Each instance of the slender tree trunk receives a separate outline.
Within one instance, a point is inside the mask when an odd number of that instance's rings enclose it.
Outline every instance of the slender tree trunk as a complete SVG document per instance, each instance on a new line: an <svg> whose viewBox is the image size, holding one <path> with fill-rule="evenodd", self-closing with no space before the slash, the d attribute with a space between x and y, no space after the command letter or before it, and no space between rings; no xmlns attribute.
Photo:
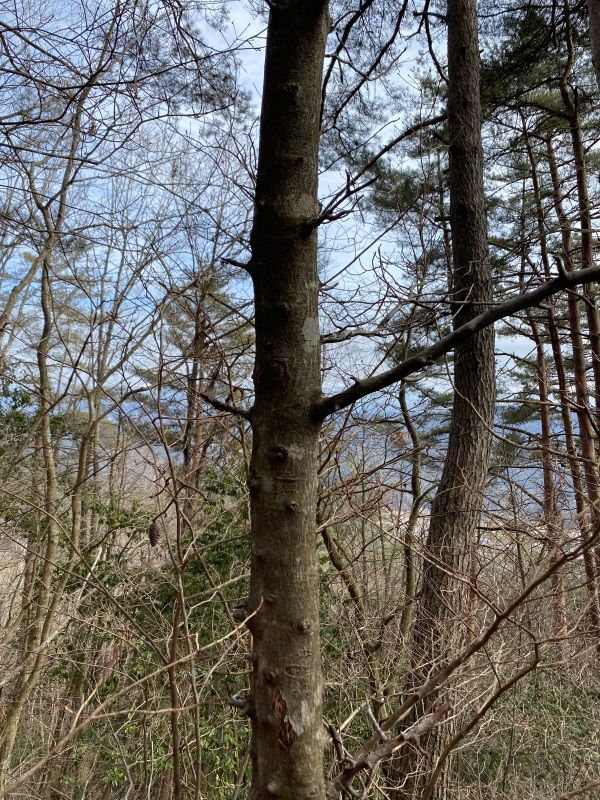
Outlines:
<svg viewBox="0 0 600 800"><path fill-rule="evenodd" d="M552 431L550 401L550 386L546 362L545 346L536 319L530 308L526 315L536 350L536 368L538 387L541 430L541 456L543 476L543 500L544 518L549 544L555 559L560 558L563 536L561 516L557 504L557 492L554 473L554 459L552 453ZM524 112L520 110L524 139L531 171L531 179L534 197L540 252L546 280L550 280L552 276L547 241L544 210L542 202L537 167L537 162L527 128L527 122ZM554 633L559 639L558 648L564 662L567 656L566 629L567 625L566 598L563 571L557 568L552 577L555 628ZM521 219L521 238L525 241L525 219L528 209L525 203L525 188L524 186ZM548 320L554 324L553 303L549 303ZM525 275L525 260L523 256L521 274Z"/></svg>
<svg viewBox="0 0 600 800"><path fill-rule="evenodd" d="M432 507L432 516L427 543L427 561L424 567L423 587L415 633L415 660L437 661L444 657L437 646L447 638L444 633L448 620L457 611L450 598L449 575L459 568L479 522L492 428L495 393L493 329L486 329L456 348L454 363L454 395L451 426L443 473ZM482 310L491 301L491 279L487 240L480 126L479 65L476 8L475 0L451 0L448 7L449 92L448 109L450 148L450 216L452 237L454 282L452 296L455 307L454 324L457 328Z"/></svg>
<svg viewBox="0 0 600 800"><path fill-rule="evenodd" d="M565 33L567 48L567 62L560 83L560 92L568 116L576 177L581 244L581 267L585 268L593 264L592 219L588 188L585 149L580 122L577 95L568 84L575 59L575 51L571 26L569 5L566 1L564 5L565 23ZM594 382L594 417L596 432L600 426L600 319L598 313L595 288L587 284L583 289L583 298L588 330L589 344ZM598 70L596 43L598 16L598 0L590 5L590 29L594 50L593 54L595 66ZM600 486L598 482L598 462L594 459L596 467L597 497L589 496L594 506L592 514L595 528L600 524ZM596 578L600 567L600 547L593 548L595 564L593 568ZM595 623L595 633L598 634L598 619ZM597 598L599 593L597 584L594 591Z"/></svg>
<svg viewBox="0 0 600 800"><path fill-rule="evenodd" d="M571 415L573 405L569 393L569 387L555 311L555 304L552 298L547 311L547 326L557 378L561 417L565 436L565 446L575 501L578 527L585 538L591 534L591 518L588 501L585 496ZM542 195L538 173L538 159L533 149L527 127L525 113L520 111L523 132L528 158L535 203L540 252L546 280L550 280L552 276L546 231L548 225L542 201ZM547 138L545 144L553 192L554 206L561 228L564 261L568 268L572 269L569 221L562 204L559 176L551 139ZM597 631L600 618L600 610L594 561L594 553L587 549L583 556L587 579L587 586L590 602L590 617L593 629ZM580 338L577 334L579 319L576 296L572 293L569 297L569 329L573 344L578 345ZM560 616L566 624L566 608L561 600L564 610ZM540 343L536 340L539 370L539 349ZM579 404L575 404L576 412Z"/></svg>
<svg viewBox="0 0 600 800"><path fill-rule="evenodd" d="M413 617L418 564L414 548L414 532L419 518L419 514L422 503L421 462L421 450L422 446L420 436L412 420L406 397L406 388L404 384L399 390L399 401L405 426L409 434L412 446L411 457L411 482L412 504L410 515L405 530L404 553L405 583L405 603L401 615L400 629L403 641L408 648L410 644L410 634Z"/></svg>
<svg viewBox="0 0 600 800"><path fill-rule="evenodd" d="M461 640L460 616L464 593L462 581L453 581L452 576L463 569L480 519L493 421L495 393L494 337L492 328L480 332L456 348L454 356L454 396L447 454L441 479L433 503L424 561L422 588L414 626L412 655L413 672L409 680L413 686L422 683L433 665L441 666ZM483 183L483 166L479 77L480 73L476 0L448 0L448 102L450 213L453 265L452 296L455 328L461 325L486 308L491 300L491 280ZM401 773L394 776L404 786L396 796L416 798L420 795L426 773L414 751L407 751L400 763ZM439 746L432 735L425 746L433 757ZM446 777L440 775L438 797L445 795Z"/></svg>
<svg viewBox="0 0 600 800"><path fill-rule="evenodd" d="M561 546L564 542L561 516L557 506L552 449L552 432L549 393L549 384L546 366L545 350L537 324L529 311L527 315L536 349L536 366L538 385L541 431L540 441L543 478L543 498L544 522L548 539L548 545L555 561L559 560L561 555ZM554 634L558 639L558 653L565 665L567 657L566 641L567 627L566 600L563 569L557 568L552 575L552 601L554 608Z"/></svg>
<svg viewBox="0 0 600 800"><path fill-rule="evenodd" d="M564 72L560 81L560 91L569 122L577 188L577 197L581 242L581 268L586 268L593 265L592 219L588 188L585 148L579 116L577 95L570 90L569 81L575 57L568 5L565 3L566 35L568 57ZM595 413L596 424L600 424L600 323L593 285L585 285L583 289L587 322L594 383Z"/></svg>
<svg viewBox="0 0 600 800"><path fill-rule="evenodd" d="M579 436L583 474L585 481L587 507L585 516L590 525L589 534L593 534L600 524L600 486L597 461L596 435L592 422L585 358L585 349L581 327L580 306L577 293L571 290L567 295L569 334L571 344L576 403L575 407L579 431ZM555 211L561 227L562 250L565 266L570 272L573 268L571 232L568 216L564 208L557 165L552 141L549 137L546 142L548 159L553 188L553 199ZM600 625L600 600L598 587L597 566L592 551L585 551L584 560L590 598L590 618L592 633L597 636Z"/></svg>
<svg viewBox="0 0 600 800"><path fill-rule="evenodd" d="M51 422L53 407L53 397L49 367L49 355L54 322L53 318L49 263L44 261L40 293L43 319L43 327L37 350L39 378L39 417L41 450L44 469L44 543L40 550L41 562L39 575L33 575L33 585L26 590L31 600L23 646L24 657L6 703L7 709L3 728L0 732L0 790L5 785L10 774L11 761L23 709L42 676L49 657L48 637L65 600L65 590L79 552L83 514L83 490L89 475L89 459L90 445L94 439L97 422L97 408L92 400L88 410L88 427L79 444L77 475L71 493L69 556L60 566L61 576L58 567L60 530L59 513L59 485L56 462L56 449L53 443Z"/></svg>
<svg viewBox="0 0 600 800"><path fill-rule="evenodd" d="M43 551L43 565L33 591L33 605L28 628L24 636L24 659L8 700L3 729L0 735L0 788L2 788L10 773L11 759L22 711L31 691L35 687L45 659L39 649L44 637L44 629L50 603L51 585L56 557L58 537L58 527L56 521L58 498L58 486L51 431L52 392L48 372L48 356L52 326L49 274L48 264L44 261L41 291L41 300L44 323L38 347L39 389L39 409L42 451L45 476L44 519L45 545Z"/></svg>
<svg viewBox="0 0 600 800"><path fill-rule="evenodd" d="M251 797L255 800L317 800L324 797L318 570L316 552L317 449L320 426L311 412L321 393L318 305L317 235L310 223L318 216L317 177L322 68L329 23L327 4L324 0L277 0L271 7L268 30L250 272L254 282L256 327L255 404L251 413L253 444L249 479L252 547L249 610L256 613L250 621L253 643L251 659L252 778Z"/></svg>

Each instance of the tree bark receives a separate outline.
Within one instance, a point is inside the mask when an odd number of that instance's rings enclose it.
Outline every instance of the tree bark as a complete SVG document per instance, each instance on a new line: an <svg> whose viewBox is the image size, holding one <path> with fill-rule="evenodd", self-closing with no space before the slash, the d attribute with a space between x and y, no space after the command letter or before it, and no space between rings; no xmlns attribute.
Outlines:
<svg viewBox="0 0 600 800"><path fill-rule="evenodd" d="M596 432L592 423L593 418L589 395L585 356L585 347L582 330L579 297L575 292L569 292L567 298L569 337L571 344L576 403L575 409L578 425L582 467L586 490L586 513L584 517L584 525L589 524L589 534L591 537L600 524L600 485L597 463ZM549 137L546 141L549 168L552 182L554 208L561 228L562 250L565 266L569 272L573 269L572 255L573 250L570 225L563 201L558 170L552 141ZM592 633L597 636L600 626L600 599L598 587L597 565L592 551L586 551L584 559L588 582L588 590L590 597L590 618Z"/></svg>
<svg viewBox="0 0 600 800"><path fill-rule="evenodd" d="M408 681L414 686L422 683L433 665L441 667L460 639L460 613L464 591L462 582L452 579L467 559L480 517L492 430L495 395L494 329L490 327L457 345L454 354L454 393L451 424L443 472L432 506L423 570L422 588L414 626L412 655L413 671ZM448 0L448 106L450 217L453 265L453 324L456 329L490 305L492 291L483 182L483 159L481 138L480 75L476 0ZM425 775L414 752L408 750L395 777L406 782L398 797L418 797ZM433 756L436 744L430 734L426 747Z"/></svg>
<svg viewBox="0 0 600 800"><path fill-rule="evenodd" d="M444 595L450 573L458 568L461 558L474 535L480 517L482 492L486 480L495 396L494 339L491 326L457 346L454 355L454 397L447 453L442 476L433 504L427 546L428 560L424 567L423 588L416 634L422 639L420 656L437 659L441 655L428 643L438 640L445 625L445 610L452 610ZM454 328L461 326L490 304L492 288L486 226L479 89L479 54L475 0L450 0L448 7L448 55L449 92L448 97L450 212L453 256L453 276L452 299L455 307Z"/></svg>
<svg viewBox="0 0 600 800"><path fill-rule="evenodd" d="M600 89L600 0L587 0L590 23L590 33L592 57L598 85Z"/></svg>
<svg viewBox="0 0 600 800"><path fill-rule="evenodd" d="M546 314L547 327L557 379L560 412L564 431L566 456L568 461L577 515L577 525L585 539L591 535L593 530L588 498L586 499L580 468L580 461L575 442L575 434L571 416L574 408L576 415L582 399L581 394L574 405L569 393L569 386L555 309L554 301L550 300ZM549 225L544 208L538 170L539 159L533 149L524 112L520 111L524 138L531 174L531 180L535 204L540 253L546 280L551 280L552 274L546 231ZM544 143L552 185L554 209L560 224L564 262L572 270L570 224L562 203L560 180L551 138L549 134ZM598 630L600 611L593 550L586 550L583 556L587 577L587 587L590 605L590 618L593 630ZM581 335L576 296L572 292L568 299L569 329L574 354L580 352ZM590 419L587 413L580 433L585 434ZM536 348L539 363L539 343L536 339ZM574 358L575 366L579 369L579 358ZM586 472L586 487L590 474ZM592 481L592 493L595 486Z"/></svg>
<svg viewBox="0 0 600 800"><path fill-rule="evenodd" d="M252 547L249 610L256 612L249 624L252 634L250 715L252 723L252 799L257 800L325 798L321 704L322 684L320 658L318 565L316 551L317 446L320 427L312 411L321 394L318 306L317 235L312 223L318 215L317 178L322 69L329 26L327 3L322 0L276 0L271 6L267 40L254 220L251 237L252 258L249 267L255 291L256 356L254 369L255 401L252 411L253 445L249 479Z"/></svg>

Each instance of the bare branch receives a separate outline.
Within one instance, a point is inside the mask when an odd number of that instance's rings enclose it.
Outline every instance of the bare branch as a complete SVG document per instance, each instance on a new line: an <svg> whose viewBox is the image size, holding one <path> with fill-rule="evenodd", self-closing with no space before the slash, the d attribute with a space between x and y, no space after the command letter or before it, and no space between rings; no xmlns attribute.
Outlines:
<svg viewBox="0 0 600 800"><path fill-rule="evenodd" d="M427 367L452 350L460 343L466 341L476 333L515 313L538 305L548 298L564 290L600 280L600 265L568 273L565 272L535 289L487 309L434 344L422 350L391 369L368 378L358 380L352 385L338 393L324 398L315 405L314 413L315 419L321 419L379 390L386 388Z"/></svg>

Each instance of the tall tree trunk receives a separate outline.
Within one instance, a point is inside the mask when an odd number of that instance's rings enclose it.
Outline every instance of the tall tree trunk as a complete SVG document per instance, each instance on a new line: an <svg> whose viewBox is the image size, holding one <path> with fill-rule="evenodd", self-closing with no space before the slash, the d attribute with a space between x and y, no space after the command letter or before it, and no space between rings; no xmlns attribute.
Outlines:
<svg viewBox="0 0 600 800"><path fill-rule="evenodd" d="M437 647L447 639L445 633L449 612L453 617L457 610L452 604L451 574L459 568L478 525L486 476L495 398L494 341L493 330L488 328L457 347L454 360L454 393L451 425L443 473L433 504L427 543L427 561L424 567L423 587L415 633L415 659L417 663L424 658L430 663L444 657ZM476 9L475 0L450 0L448 7L449 94L448 99L450 190L450 215L453 255L453 284L452 299L455 305L454 326L458 327L483 310L491 302L491 278L487 239L480 125L479 62Z"/></svg>
<svg viewBox="0 0 600 800"><path fill-rule="evenodd" d="M565 447L571 479L579 529L584 537L590 536L592 531L588 500L586 500L575 439L572 417L573 404L569 392L569 387L555 310L555 301L550 299L546 313L547 327L557 379L559 404L565 439ZM520 111L524 140L528 158L535 205L540 252L546 280L551 280L552 274L546 231L549 225L544 208L538 170L539 159L533 149L524 112ZM555 210L560 224L564 258L567 268L572 269L570 224L562 203L559 175L551 137L544 140L552 186ZM598 630L600 615L597 581L595 573L594 554L591 550L586 550L583 557L587 576L587 588L590 604L590 616L593 630ZM575 294L569 296L569 327L572 344L580 353L579 316L576 308L577 302ZM539 368L539 341L536 339L536 348ZM583 431L590 421L586 412ZM580 396L575 406L576 414L579 406ZM592 492L596 483L592 480ZM580 363L576 357L576 366ZM562 580L555 576L553 580Z"/></svg>
<svg viewBox="0 0 600 800"><path fill-rule="evenodd" d="M600 485L597 462L596 434L592 421L593 417L589 395L585 356L585 348L582 330L579 298L577 292L571 291L567 295L568 322L572 356L576 403L575 408L578 425L582 467L586 490L587 512L584 516L584 524L590 523L589 536L593 534L600 524ZM558 170L552 139L546 139L548 161L553 189L553 202L561 230L562 250L565 266L569 272L574 269L572 258L573 251L569 218L564 207ZM600 600L598 586L597 566L592 551L586 551L584 558L590 598L590 621L592 634L597 636L600 626Z"/></svg>
<svg viewBox="0 0 600 800"><path fill-rule="evenodd" d="M581 243L581 252L580 267L585 268L593 265L592 217L589 197L585 148L579 115L577 96L569 86L575 55L568 5L565 3L567 62L560 80L560 90L569 123L577 187L577 198ZM594 289L591 284L583 287L584 305L587 321L594 385L595 413L596 424L600 424L600 323Z"/></svg>
<svg viewBox="0 0 600 800"><path fill-rule="evenodd" d="M538 326L532 314L528 310L527 317L536 349L536 368L538 385L540 421L541 423L540 444L543 479L543 502L544 524L552 559L559 561L561 554L561 547L564 543L564 534L560 512L557 506L557 492L554 475L555 470L552 449L552 428L550 408L549 389L545 350ZM552 602L554 609L554 629L553 634L557 639L558 656L566 666L568 656L566 636L567 631L566 597L563 570L558 567L551 576L552 590Z"/></svg>
<svg viewBox="0 0 600 800"><path fill-rule="evenodd" d="M43 560L40 576L34 581L32 611L28 620L29 626L24 635L24 658L6 701L6 713L0 739L0 790L10 775L11 760L23 708L38 680L45 661L44 653L41 649L51 601L51 587L58 545L59 528L57 522L58 496L58 481L52 441L51 424L52 393L48 369L48 357L52 324L49 271L48 263L44 261L41 290L41 302L44 323L38 347L40 432L45 476L44 495L44 524L45 542L43 546Z"/></svg>
<svg viewBox="0 0 600 800"><path fill-rule="evenodd" d="M414 626L412 660L414 669L409 681L414 685L424 681L432 665L441 666L458 642L461 634L460 615L464 591L462 582L451 578L466 562L480 517L492 429L495 393L494 337L492 328L487 328L458 346L454 354L454 395L447 453L439 486L433 502L424 562L422 588ZM452 238L453 276L452 296L455 328L462 325L485 308L491 301L491 280L483 183L483 161L481 137L480 74L476 0L448 0L448 108L449 146L450 220ZM401 797L419 797L425 773L412 750L401 760L401 781L408 779L400 793ZM426 746L433 756L436 746L431 735Z"/></svg>
<svg viewBox="0 0 600 800"><path fill-rule="evenodd" d="M318 305L317 236L311 223L318 216L317 177L322 70L329 23L327 3L322 0L277 0L271 4L267 41L254 221L251 238L252 254L250 268L255 290L256 354L254 371L255 403L251 413L253 444L249 479L252 547L249 609L255 613L249 624L253 636L250 711L252 723L252 800L295 800L324 798L318 570L316 552L317 447L320 426L311 412L321 393Z"/></svg>

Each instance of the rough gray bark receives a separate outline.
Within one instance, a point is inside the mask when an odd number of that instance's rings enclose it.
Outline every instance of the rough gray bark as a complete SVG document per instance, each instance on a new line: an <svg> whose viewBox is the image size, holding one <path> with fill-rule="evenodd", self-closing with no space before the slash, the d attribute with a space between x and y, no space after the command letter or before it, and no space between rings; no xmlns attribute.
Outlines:
<svg viewBox="0 0 600 800"><path fill-rule="evenodd" d="M251 502L252 570L249 609L257 612L249 623L253 635L250 714L252 722L252 796L253 800L293 800L324 798L318 572L316 546L317 445L320 425L310 413L321 392L318 308L317 235L311 223L318 216L317 171L322 74L329 19L325 0L278 0L271 5L267 41L254 221L251 238L252 255L249 267L254 284L256 321L255 403L250 415L253 429L253 446L249 483Z"/></svg>

